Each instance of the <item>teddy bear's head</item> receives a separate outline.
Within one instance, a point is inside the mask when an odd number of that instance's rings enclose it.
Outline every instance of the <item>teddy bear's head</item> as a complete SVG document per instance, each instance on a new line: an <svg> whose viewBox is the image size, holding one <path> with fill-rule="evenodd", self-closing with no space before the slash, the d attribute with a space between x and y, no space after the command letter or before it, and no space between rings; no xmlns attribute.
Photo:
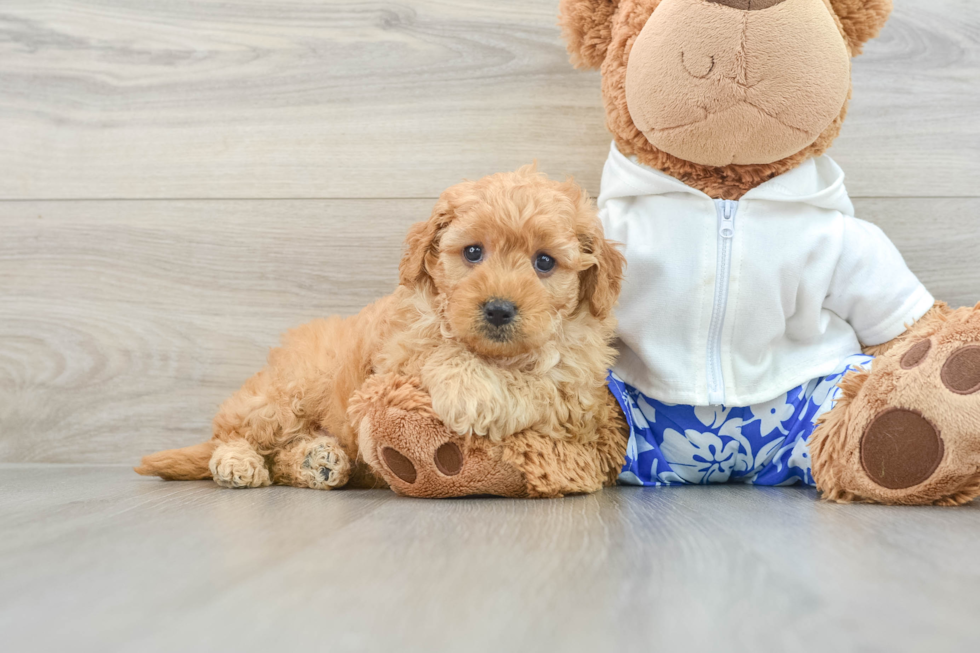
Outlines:
<svg viewBox="0 0 980 653"><path fill-rule="evenodd" d="M850 95L850 59L881 30L892 8L892 0L561 0L561 23L574 64L581 67L601 68L607 123L621 151L719 198L737 199L749 189L827 150L840 131Z"/></svg>

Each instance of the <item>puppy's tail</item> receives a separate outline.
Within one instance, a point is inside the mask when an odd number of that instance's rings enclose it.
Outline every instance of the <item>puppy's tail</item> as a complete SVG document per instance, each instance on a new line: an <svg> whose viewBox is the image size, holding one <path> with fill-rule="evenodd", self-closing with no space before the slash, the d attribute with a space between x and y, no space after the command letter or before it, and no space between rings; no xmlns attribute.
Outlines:
<svg viewBox="0 0 980 653"><path fill-rule="evenodd" d="M210 441L183 448L163 451L143 457L140 466L133 469L139 474L147 476L158 476L166 480L199 480L212 478L209 468L210 459L218 443L216 440Z"/></svg>

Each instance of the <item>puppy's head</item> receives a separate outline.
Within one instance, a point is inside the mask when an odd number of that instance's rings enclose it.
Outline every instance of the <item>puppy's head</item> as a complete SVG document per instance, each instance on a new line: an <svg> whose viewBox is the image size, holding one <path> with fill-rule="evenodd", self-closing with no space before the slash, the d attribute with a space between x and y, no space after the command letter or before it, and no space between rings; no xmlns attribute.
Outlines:
<svg viewBox="0 0 980 653"><path fill-rule="evenodd" d="M414 225L407 240L407 250L400 267L401 283L436 295L450 333L480 355L496 358L523 355L541 346L557 334L564 319L586 310L600 322L607 322L619 294L625 261L621 253L605 240L593 203L574 182L557 183L538 173L533 165L511 173L503 173L457 185L443 192L429 221Z"/></svg>

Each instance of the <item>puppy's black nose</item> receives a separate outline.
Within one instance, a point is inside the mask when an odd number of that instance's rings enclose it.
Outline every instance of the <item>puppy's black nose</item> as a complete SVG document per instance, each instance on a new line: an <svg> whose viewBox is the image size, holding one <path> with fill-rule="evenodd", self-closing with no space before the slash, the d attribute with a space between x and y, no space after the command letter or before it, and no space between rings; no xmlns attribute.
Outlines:
<svg viewBox="0 0 980 653"><path fill-rule="evenodd" d="M496 327L502 327L508 325L514 320L517 311L516 307L512 302L494 299L487 302L483 305L484 319L490 324Z"/></svg>

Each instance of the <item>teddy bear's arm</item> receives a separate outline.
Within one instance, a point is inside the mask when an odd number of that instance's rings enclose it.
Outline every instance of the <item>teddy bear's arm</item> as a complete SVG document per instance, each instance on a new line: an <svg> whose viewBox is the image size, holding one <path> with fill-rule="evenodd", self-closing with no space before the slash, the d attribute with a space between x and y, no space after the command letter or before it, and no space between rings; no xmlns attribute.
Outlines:
<svg viewBox="0 0 980 653"><path fill-rule="evenodd" d="M526 479L528 496L543 498L594 492L605 486L614 485L624 464L629 431L615 398L607 391L603 403L596 411L598 425L596 439L586 442L570 438L561 439L531 431L506 439L499 445L503 448L502 460L520 470Z"/></svg>
<svg viewBox="0 0 980 653"><path fill-rule="evenodd" d="M920 320L935 306L935 300L928 290L908 267L901 253L883 231L877 225L844 215L839 254L823 307L848 322L864 347L878 347L883 345L886 352L893 340L903 336L911 324Z"/></svg>
<svg viewBox="0 0 980 653"><path fill-rule="evenodd" d="M910 325L907 331L893 340L877 345L863 347L863 353L876 357L884 355L893 348L901 344L919 332L926 331L932 332L942 324L953 311L944 301L936 301L932 309L916 322Z"/></svg>
<svg viewBox="0 0 980 653"><path fill-rule="evenodd" d="M419 379L394 375L377 375L370 378L350 401L350 417L359 434L360 455L393 490L407 496L430 498L487 494L510 497L557 497L567 494L592 492L615 482L624 460L628 431L613 397L609 394L595 412L600 425L594 438L587 441L570 437L557 438L532 429L509 435L497 443L486 438L459 436L446 427L433 411L429 396L420 386Z"/></svg>

